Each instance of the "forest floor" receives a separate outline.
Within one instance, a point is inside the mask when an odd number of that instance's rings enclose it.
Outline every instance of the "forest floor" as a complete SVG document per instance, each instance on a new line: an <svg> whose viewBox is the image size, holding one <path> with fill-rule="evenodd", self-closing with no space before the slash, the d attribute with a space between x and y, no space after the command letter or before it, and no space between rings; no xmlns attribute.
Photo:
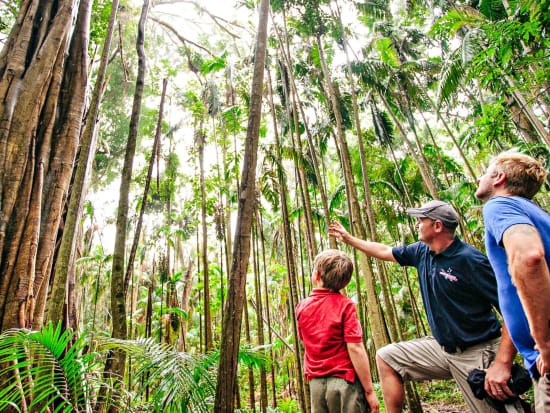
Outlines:
<svg viewBox="0 0 550 413"><path fill-rule="evenodd" d="M445 412L449 413L454 412L467 412L468 409L458 388L453 381L433 380L434 381L421 382L416 384L422 403L423 411L427 413Z"/></svg>
<svg viewBox="0 0 550 413"><path fill-rule="evenodd" d="M464 404L450 404L446 402L442 401L441 402L428 404L429 403L422 403L422 408L425 413L429 413L444 412L451 413L460 412L458 413L468 412L468 407Z"/></svg>

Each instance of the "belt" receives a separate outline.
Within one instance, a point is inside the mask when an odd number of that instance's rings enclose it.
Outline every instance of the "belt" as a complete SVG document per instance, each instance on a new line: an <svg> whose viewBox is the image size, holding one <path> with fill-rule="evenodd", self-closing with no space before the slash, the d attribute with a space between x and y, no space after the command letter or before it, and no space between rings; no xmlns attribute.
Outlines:
<svg viewBox="0 0 550 413"><path fill-rule="evenodd" d="M451 354L460 353L466 350L467 346L442 346L442 349L447 353Z"/></svg>
<svg viewBox="0 0 550 413"><path fill-rule="evenodd" d="M485 339L481 341L470 343L464 345L450 346L441 346L443 350L447 353L452 354L464 352L467 348L495 339L501 336L500 332L496 332Z"/></svg>

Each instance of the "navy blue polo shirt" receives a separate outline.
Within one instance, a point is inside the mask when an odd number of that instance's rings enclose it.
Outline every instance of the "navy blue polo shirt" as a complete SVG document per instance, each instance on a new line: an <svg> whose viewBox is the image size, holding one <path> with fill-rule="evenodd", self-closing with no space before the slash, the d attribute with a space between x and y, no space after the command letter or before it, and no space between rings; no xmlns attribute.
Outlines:
<svg viewBox="0 0 550 413"><path fill-rule="evenodd" d="M487 257L475 248L455 237L453 243L445 250L437 255L423 241L406 246L392 248L393 255L400 266L412 266L417 268L420 288L428 321L433 335L440 345L452 348L457 347L465 348L500 336L501 325L492 309L494 305L499 310L496 279Z"/></svg>

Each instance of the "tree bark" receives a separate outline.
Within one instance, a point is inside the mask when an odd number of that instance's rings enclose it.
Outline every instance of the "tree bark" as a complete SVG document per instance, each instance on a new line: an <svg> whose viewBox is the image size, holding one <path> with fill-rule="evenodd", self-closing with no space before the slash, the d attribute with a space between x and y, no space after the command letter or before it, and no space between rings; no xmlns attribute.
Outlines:
<svg viewBox="0 0 550 413"><path fill-rule="evenodd" d="M103 88L108 57L117 14L118 1L114 0L112 5L111 14L94 89L80 148L79 158L71 190L71 194L60 249L56 263L54 277L46 311L46 320L51 321L55 324L62 318L62 314L68 269L74 261L75 238L77 225L80 220L81 211L86 192L86 182L89 176L97 142L96 125L99 108L101 92ZM45 256L39 256L40 270L44 283L40 286L43 295L50 279L45 274L48 262L52 258ZM83 51L84 55L81 70L85 75L87 70L86 47ZM67 148L60 148L61 155L65 152ZM36 317L40 320L40 310Z"/></svg>
<svg viewBox="0 0 550 413"><path fill-rule="evenodd" d="M210 307L209 269L208 258L208 244L206 216L206 196L204 172L204 159L205 133L203 129L203 121L201 120L200 128L198 132L198 136L197 141L199 158L200 178L201 208L202 247L201 254L203 274L204 311L204 325L205 351L208 352L212 349L213 345L212 334L212 323Z"/></svg>
<svg viewBox="0 0 550 413"><path fill-rule="evenodd" d="M340 113L337 99L324 56L320 34L317 37L317 44L319 51L319 58L323 74L328 88L331 108L335 116L337 126L336 131L337 143L341 158L348 199L350 207L350 221L353 233L362 239L366 239L366 234L362 223L356 189L351 170L351 162L347 146L341 113ZM365 287L367 291L368 313L372 327L374 343L377 349L389 343L389 338L387 334L376 287L376 281L373 274L370 259L364 253L359 253L359 258L365 282Z"/></svg>
<svg viewBox="0 0 550 413"><path fill-rule="evenodd" d="M260 7L258 30L256 42L253 80L250 98L250 108L240 189L237 221L233 254L233 260L229 280L226 308L223 319L219 366L214 412L233 412L233 399L235 392L235 383L242 319L242 313L245 296L245 288L250 249L250 235L253 212L255 201L255 186L259 132L260 127L264 72L267 38L267 21L269 6L269 0L261 0Z"/></svg>
<svg viewBox="0 0 550 413"><path fill-rule="evenodd" d="M155 158L157 154L160 143L160 139L162 132L162 123L164 108L164 104L168 80L164 78L156 130L156 131L150 159L140 211L132 245L124 278L124 296L126 299L129 284L133 273L134 262L142 227L144 214L151 182L152 174L155 162Z"/></svg>
<svg viewBox="0 0 550 413"><path fill-rule="evenodd" d="M135 154L144 85L146 62L144 46L145 30L145 25L149 8L149 0L144 0L139 24L136 45L138 56L138 72L135 91L124 163L122 172L120 188L120 195L117 214L115 242L111 280L111 294L112 334L114 338L127 339L126 313L124 289L124 271L125 245L126 241L129 203L129 195L134 156ZM115 350L113 357L113 363L111 371L116 377L123 378L125 367L125 351ZM112 406L109 411L116 411L116 407Z"/></svg>
<svg viewBox="0 0 550 413"><path fill-rule="evenodd" d="M263 313L263 307L261 289L261 282L259 266L259 254L258 231L257 223L258 221L258 208L256 208L254 213L255 217L253 228L254 228L253 237L254 248L253 251L253 269L255 282L254 284L255 296L257 304L255 308L256 312L257 330L257 338L259 346L264 346L265 342L264 334ZM260 408L263 413L267 413L268 400L267 399L267 378L266 371L264 366L260 366Z"/></svg>
<svg viewBox="0 0 550 413"><path fill-rule="evenodd" d="M0 331L14 327L32 327L36 300L40 287L48 288L43 274L51 268L64 200L67 195L80 133L82 115L85 104L86 72L89 2L85 0L79 3L77 22L68 52L67 47L71 35L74 4L72 0L58 1L55 11L50 1L23 1L15 24L0 54L0 311ZM41 321L43 306L37 318Z"/></svg>

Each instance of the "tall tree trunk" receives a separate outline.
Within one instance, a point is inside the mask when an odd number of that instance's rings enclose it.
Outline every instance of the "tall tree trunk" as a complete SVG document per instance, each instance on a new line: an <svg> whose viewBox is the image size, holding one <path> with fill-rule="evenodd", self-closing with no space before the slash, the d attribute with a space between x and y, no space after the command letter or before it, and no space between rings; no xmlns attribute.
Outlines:
<svg viewBox="0 0 550 413"><path fill-rule="evenodd" d="M295 255L293 251L293 247L288 210L288 199L284 176L284 172L282 168L282 162L281 145L279 141L279 136L273 100L273 92L270 73L268 70L269 101L274 128L275 142L275 146L277 154L277 173L279 185L279 195L281 207L286 269L289 286L289 301L291 310L290 314L293 334L294 339L294 351L296 362L296 377L300 404L304 412L309 411L309 398L307 395L309 387L304 380L302 365L303 355L302 346L298 336L297 324L294 310L298 303L298 299L296 281L296 264L294 259Z"/></svg>
<svg viewBox="0 0 550 413"><path fill-rule="evenodd" d="M347 43L347 39L344 37L343 42L343 46L346 58L346 64L350 85L353 110L358 142L360 156L364 197L364 202L366 207L368 228L372 241L378 242L378 236L375 222L375 215L372 204L369 176L366 159L366 154L364 146L356 95L355 90L355 84L348 52ZM399 323L390 284L385 265L381 260L376 260L376 264L378 269L385 307L389 320L389 327L392 340L396 340L400 338ZM345 36L341 19L338 14L339 24L343 34Z"/></svg>
<svg viewBox="0 0 550 413"><path fill-rule="evenodd" d="M181 352L186 350L186 340L187 330L189 315L189 299L191 291L192 283L192 273L194 261L190 258L188 265L188 267L183 278L184 286L182 293L181 301L180 306L181 310L187 315L186 319L181 320L180 326L180 335L179 346L178 350Z"/></svg>
<svg viewBox="0 0 550 413"><path fill-rule="evenodd" d="M325 61L320 34L317 37L317 43L322 71L328 88L331 108L335 116L337 128L336 136L343 168L347 194L350 207L350 220L353 233L362 239L366 238L365 230L362 224L358 199L351 169L351 163L347 146L341 113L340 112L335 90ZM374 343L377 349L389 343L389 338L387 334L378 296L377 292L376 283L372 269L370 258L360 252L359 257L362 271L364 276L367 293L368 311L369 316L372 327Z"/></svg>
<svg viewBox="0 0 550 413"><path fill-rule="evenodd" d="M160 145L160 141L162 130L162 123L166 91L168 81L164 78L156 130L153 146L151 152L151 156L148 169L139 215L129 256L124 279L124 297L126 298L129 285L133 272L135 256L139 242L145 209L146 207L155 160ZM157 192L159 189L157 185Z"/></svg>
<svg viewBox="0 0 550 413"><path fill-rule="evenodd" d="M274 354L271 328L271 317L270 304L268 290L267 267L263 227L263 223L261 211L259 209L257 216L257 229L258 227L262 256L263 278L263 291L265 308L266 318L266 323L268 327L268 342L270 351L271 359L273 363L271 370L272 407L275 408L277 407L276 381L275 376L276 368L274 363L275 359ZM268 76L270 79L269 70L268 72Z"/></svg>
<svg viewBox="0 0 550 413"><path fill-rule="evenodd" d="M409 150L409 152L414 159L417 166L422 177L424 184L430 193L433 199L439 199L438 197L437 190L430 175L426 170L422 161L418 156L407 136L405 131L403 127L393 112L390 106L385 97L382 93L377 93L387 111L401 134L406 145Z"/></svg>
<svg viewBox="0 0 550 413"><path fill-rule="evenodd" d="M316 254L316 250L311 208L305 170L303 163L295 157L294 161L297 177L296 182L297 188L296 192L299 192L304 214L304 218L306 245L306 251L309 263L312 263ZM299 123L297 117L296 108L289 90L289 86L287 81L283 79L283 87L285 95L285 109L289 125L293 124L294 127L289 126L289 131L292 143L292 147L298 156L302 156L302 148L299 130ZM291 69L287 68L282 70L288 73Z"/></svg>
<svg viewBox="0 0 550 413"><path fill-rule="evenodd" d="M254 282L255 297L257 304L256 308L257 332L258 346L264 346L265 342L264 334L263 313L263 307L261 289L261 285L259 265L259 255L258 230L257 224L258 220L258 206L255 211L255 218L253 228L254 228L252 240L254 244L253 253L253 268L255 283ZM268 404L267 395L267 378L266 371L264 366L260 366L260 408L263 413L266 413Z"/></svg>
<svg viewBox="0 0 550 413"><path fill-rule="evenodd" d="M260 6L258 30L256 41L253 80L250 97L250 108L240 189L239 194L239 203L232 264L229 280L226 309L224 312L220 350L220 356L214 412L233 412L233 399L235 392L235 380L237 372L237 363L240 338L246 279L250 249L250 235L255 197L255 189L257 157L263 88L264 71L267 37L267 22L269 6L269 0L261 0Z"/></svg>
<svg viewBox="0 0 550 413"><path fill-rule="evenodd" d="M248 370L249 404L249 411L256 412L255 407L255 385L254 370L250 365L247 369ZM246 299L245 298L244 305L245 332L245 337L248 345L251 345L250 324L249 316L248 307Z"/></svg>
<svg viewBox="0 0 550 413"><path fill-rule="evenodd" d="M204 172L204 150L206 137L203 128L203 122L201 121L199 130L197 136L198 144L200 182L201 202L201 217L202 239L202 247L201 252L203 276L204 311L204 317L205 351L208 352L212 349L213 345L212 336L212 323L210 307L209 276L208 253L208 239L206 217L206 194Z"/></svg>
<svg viewBox="0 0 550 413"><path fill-rule="evenodd" d="M87 182L91 168L91 163L94 157L97 140L97 136L95 132L101 93L103 88L108 57L117 13L118 1L113 1L109 23L92 97L80 148L79 157L72 188L60 249L55 267L55 271L50 298L47 304L46 319L55 323L61 319L68 270L74 260L73 253L75 246L75 235L76 227L80 219L83 201L85 197ZM41 274L44 281L41 288L41 295L46 295L46 287L49 281L49 273L45 274L49 258L44 256L39 259L41 266ZM86 73L87 65L84 57L82 70ZM39 301L46 306L46 300ZM40 310L36 313L40 320ZM87 49L83 51L86 55Z"/></svg>
<svg viewBox="0 0 550 413"><path fill-rule="evenodd" d="M149 0L144 0L138 30L136 45L138 56L138 71L127 144L120 186L120 195L117 214L115 242L113 254L113 262L111 278L111 294L112 334L114 338L127 339L126 313L124 287L124 265L129 203L129 195L133 164L135 154L144 85L146 62L144 46L145 32L145 25L149 8ZM124 350L114 350L113 363L111 371L116 377L123 378L126 358ZM111 406L109 411L117 411L116 407Z"/></svg>
<svg viewBox="0 0 550 413"><path fill-rule="evenodd" d="M285 29L285 43L281 38L280 32L275 24L274 27L286 66L288 69L288 73L293 99L297 104L301 114L308 142L308 146L318 185L319 192L323 209L325 216L325 224L328 231L328 227L330 224L330 212L325 188L321 174L315 149L315 145L308 124L303 106L298 94L290 57L290 50L287 29L286 18L285 16L283 26ZM329 244L333 249L337 248L336 241L333 237L329 237ZM271 13L271 18L273 22L273 16Z"/></svg>

